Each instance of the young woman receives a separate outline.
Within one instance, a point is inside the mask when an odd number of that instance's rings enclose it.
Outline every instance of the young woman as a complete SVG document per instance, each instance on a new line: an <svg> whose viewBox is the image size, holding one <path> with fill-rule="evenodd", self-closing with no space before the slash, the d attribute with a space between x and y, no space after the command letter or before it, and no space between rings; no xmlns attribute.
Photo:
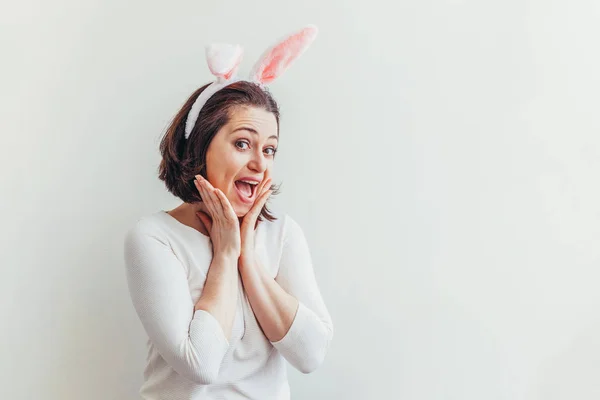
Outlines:
<svg viewBox="0 0 600 400"><path fill-rule="evenodd" d="M240 59L231 56L224 73L217 74L221 79L196 91L177 114L161 142L162 160L159 173L168 190L184 202L170 212L162 210L142 218L128 231L125 240L126 274L133 305L148 336L148 356L140 395L146 399L290 399L290 392L286 372L286 361L304 373L311 373L322 363L333 335L332 321L318 288L306 239L298 223L286 214L275 216L265 207L269 196L278 190L271 180L279 139L279 107L264 85L278 63L291 62L275 52L264 59L253 80L232 80L231 76ZM304 34L302 46L291 49L295 59L314 37L307 39L307 28L291 38Z"/></svg>

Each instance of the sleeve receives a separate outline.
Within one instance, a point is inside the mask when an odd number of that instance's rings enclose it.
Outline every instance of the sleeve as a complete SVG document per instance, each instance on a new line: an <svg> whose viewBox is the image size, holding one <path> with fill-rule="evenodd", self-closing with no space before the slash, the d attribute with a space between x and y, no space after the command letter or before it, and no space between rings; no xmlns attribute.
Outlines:
<svg viewBox="0 0 600 400"><path fill-rule="evenodd" d="M128 286L133 305L150 340L167 363L179 374L194 382L207 385L215 382L222 361L229 346L228 341L218 321L209 312L202 310L194 311L194 305L190 293L185 269L173 252L170 245L156 235L134 228L125 235L124 253Z"/></svg>
<svg viewBox="0 0 600 400"><path fill-rule="evenodd" d="M288 331L282 339L272 344L290 364L303 373L313 372L323 361L333 336L333 324L318 287L314 272L310 253L306 239L300 226L290 217L286 215L286 224L278 275L274 279L285 291L296 298L299 303L294 319Z"/></svg>

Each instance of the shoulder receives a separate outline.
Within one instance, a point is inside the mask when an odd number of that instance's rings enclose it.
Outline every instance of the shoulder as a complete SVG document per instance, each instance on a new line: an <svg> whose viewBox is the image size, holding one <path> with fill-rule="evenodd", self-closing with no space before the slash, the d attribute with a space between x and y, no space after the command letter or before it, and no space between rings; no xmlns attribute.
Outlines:
<svg viewBox="0 0 600 400"><path fill-rule="evenodd" d="M295 241L299 239L304 238L304 233L302 228L300 224L296 218L288 213L282 213L281 217L280 217L276 226L278 234L284 243L289 242Z"/></svg>
<svg viewBox="0 0 600 400"><path fill-rule="evenodd" d="M173 260L171 257L175 254L173 249L174 237L170 232L168 225L168 221L160 213L155 213L139 217L125 233L122 244L123 253L127 270L130 274L142 273L165 263Z"/></svg>
<svg viewBox="0 0 600 400"><path fill-rule="evenodd" d="M162 213L164 212L160 211L140 217L135 221L133 225L125 232L124 239L127 246L145 239L152 238L157 239L162 242L167 242L167 235L166 222Z"/></svg>
<svg viewBox="0 0 600 400"><path fill-rule="evenodd" d="M260 223L263 227L259 228L262 232L260 235L269 243L273 244L277 242L281 244L297 238L299 233L302 234L302 230L296 219L288 213L284 212L281 212L274 215L278 218L274 221L264 220Z"/></svg>

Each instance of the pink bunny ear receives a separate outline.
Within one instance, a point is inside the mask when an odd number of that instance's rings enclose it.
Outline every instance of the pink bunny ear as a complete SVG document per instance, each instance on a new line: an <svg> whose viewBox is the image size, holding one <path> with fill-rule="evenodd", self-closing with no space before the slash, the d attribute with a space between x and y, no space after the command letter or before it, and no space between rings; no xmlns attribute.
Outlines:
<svg viewBox="0 0 600 400"><path fill-rule="evenodd" d="M221 44L213 44L206 46L205 51L207 62L210 70L212 74L218 77L220 81L225 80L229 80L236 72L241 61L243 53L243 49L239 45Z"/></svg>
<svg viewBox="0 0 600 400"><path fill-rule="evenodd" d="M250 80L263 84L270 83L282 74L294 60L296 60L309 46L316 37L318 30L316 26L309 25L301 30L286 37L270 48L263 54L253 68L250 74Z"/></svg>

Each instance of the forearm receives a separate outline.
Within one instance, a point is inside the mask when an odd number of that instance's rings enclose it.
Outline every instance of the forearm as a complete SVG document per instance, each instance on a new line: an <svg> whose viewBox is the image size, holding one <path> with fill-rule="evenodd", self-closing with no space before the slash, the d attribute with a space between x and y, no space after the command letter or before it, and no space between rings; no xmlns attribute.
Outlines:
<svg viewBox="0 0 600 400"><path fill-rule="evenodd" d="M288 331L294 319L298 306L298 300L293 296L287 293L273 278L268 275L266 271L259 262L254 265L248 266L241 265L239 270L241 275L244 288L255 315L266 337L273 342L281 340Z"/></svg>
<svg viewBox="0 0 600 400"><path fill-rule="evenodd" d="M290 364L303 373L311 373L323 362L333 335L333 324L320 292L314 272L308 244L300 226L287 214L284 223L283 240L275 278L271 277L267 268L262 265L258 254L252 251L252 247L240 258L239 269L244 288L255 315L266 337L277 350Z"/></svg>
<svg viewBox="0 0 600 400"><path fill-rule="evenodd" d="M231 333L234 318L236 310L238 291L238 280L237 257L217 254L213 257L201 296L195 305L194 311L199 310L203 310L209 312L220 324L226 337L229 338Z"/></svg>

